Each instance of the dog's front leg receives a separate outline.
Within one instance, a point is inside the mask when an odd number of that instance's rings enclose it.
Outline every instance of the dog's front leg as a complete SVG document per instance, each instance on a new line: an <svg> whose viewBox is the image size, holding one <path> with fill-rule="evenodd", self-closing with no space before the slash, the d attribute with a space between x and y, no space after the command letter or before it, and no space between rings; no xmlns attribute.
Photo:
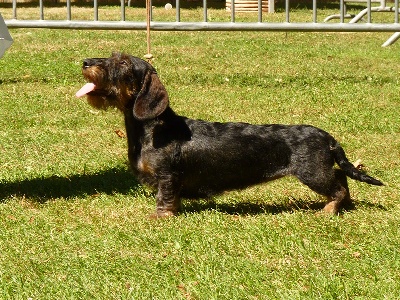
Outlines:
<svg viewBox="0 0 400 300"><path fill-rule="evenodd" d="M172 216L177 214L180 208L179 185L179 181L176 176L172 174L164 175L159 177L158 184L158 190L156 198L157 206L156 210L155 217L165 217Z"/></svg>

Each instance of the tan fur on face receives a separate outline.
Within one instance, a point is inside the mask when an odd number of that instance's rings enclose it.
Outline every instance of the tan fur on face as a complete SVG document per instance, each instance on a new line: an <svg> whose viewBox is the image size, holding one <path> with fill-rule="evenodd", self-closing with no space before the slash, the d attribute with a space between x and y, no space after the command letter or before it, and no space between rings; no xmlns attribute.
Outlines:
<svg viewBox="0 0 400 300"><path fill-rule="evenodd" d="M89 104L93 107L97 109L101 109L105 110L109 107L115 107L121 111L125 111L128 107L130 101L134 94L138 93L138 87L125 83L120 84L117 89L113 86L109 87L106 79L105 78L106 74L100 67L93 66L85 69L84 68L82 72L85 78L96 85L95 91L87 94L87 100ZM104 91L112 90L115 97L109 97L111 96Z"/></svg>
<svg viewBox="0 0 400 300"><path fill-rule="evenodd" d="M115 102L114 105L116 107L120 110L123 111L127 109L131 109L133 107L129 107L130 101L134 95L138 93L138 89L136 86L132 86L132 82L131 84L125 84L125 83L120 85L117 94L118 101Z"/></svg>

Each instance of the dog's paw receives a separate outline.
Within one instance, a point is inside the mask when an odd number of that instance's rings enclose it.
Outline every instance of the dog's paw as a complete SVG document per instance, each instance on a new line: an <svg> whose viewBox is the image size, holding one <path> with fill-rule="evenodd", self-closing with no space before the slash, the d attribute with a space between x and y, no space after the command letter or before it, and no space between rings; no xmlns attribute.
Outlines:
<svg viewBox="0 0 400 300"><path fill-rule="evenodd" d="M326 204L322 211L324 213L332 215L337 215L339 212L338 203L334 202L336 201L331 201Z"/></svg>

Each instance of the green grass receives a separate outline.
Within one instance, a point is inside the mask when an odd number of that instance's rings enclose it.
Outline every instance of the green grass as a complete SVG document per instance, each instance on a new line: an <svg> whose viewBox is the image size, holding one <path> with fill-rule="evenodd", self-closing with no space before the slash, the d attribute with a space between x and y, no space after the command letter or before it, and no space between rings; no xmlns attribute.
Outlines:
<svg viewBox="0 0 400 300"><path fill-rule="evenodd" d="M399 225L400 129L399 42L388 49L380 46L391 33L274 33L252 32L152 32L153 63L170 95L172 107L180 114L215 121L240 121L258 123L308 123L329 131L342 143L351 161L361 159L368 173L386 182L384 187L375 187L350 180L350 188L357 208L336 218L318 214L323 199L293 179L289 178L241 191L234 191L209 199L183 202L183 213L177 217L157 221L147 218L156 206L153 192L138 184L127 168L126 140L117 136L114 130L124 130L122 116L117 111L98 112L73 95L84 82L79 70L83 58L107 56L117 49L140 57L146 53L145 32L113 31L79 31L32 29L14 29L11 33L15 41L0 62L0 299L396 299L400 299L400 229ZM309 17L309 11L300 9L295 12L301 20ZM230 13L215 10L216 18L225 19ZM2 15L11 14L9 9L1 8ZM276 13L273 18L281 18L284 13ZM196 10L188 10L186 14L197 14Z"/></svg>

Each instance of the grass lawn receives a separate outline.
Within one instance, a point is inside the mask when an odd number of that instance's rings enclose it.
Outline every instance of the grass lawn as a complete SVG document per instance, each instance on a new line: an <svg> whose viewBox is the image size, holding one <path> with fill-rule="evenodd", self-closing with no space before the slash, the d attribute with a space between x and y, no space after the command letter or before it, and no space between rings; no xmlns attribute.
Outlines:
<svg viewBox="0 0 400 300"><path fill-rule="evenodd" d="M96 111L82 99L76 99L74 95L84 82L80 69L84 57L108 57L112 51L123 51L141 57L146 53L146 32L25 29L12 29L14 43L0 62L0 299L400 299L400 183L400 91L399 42L388 48L379 46L392 34L388 33L346 33L180 32L152 32L153 63L170 95L171 105L179 114L214 121L239 121L257 123L312 124L332 133L341 143L352 162L361 159L366 172L386 183L382 188L348 180L356 208L333 218L318 213L324 200L293 179L288 178L240 191L233 191L208 199L184 200L182 215L162 220L152 220L147 217L155 208L154 192L138 184L128 168L126 140L114 132L125 129L121 114L116 111ZM231 17L225 10L210 10L209 15L217 20ZM309 18L311 11L298 9L296 18ZM9 8L0 7L0 12L6 20L12 12ZM270 18L284 18L284 12L278 13ZM187 10L187 14L202 14L197 10Z"/></svg>

